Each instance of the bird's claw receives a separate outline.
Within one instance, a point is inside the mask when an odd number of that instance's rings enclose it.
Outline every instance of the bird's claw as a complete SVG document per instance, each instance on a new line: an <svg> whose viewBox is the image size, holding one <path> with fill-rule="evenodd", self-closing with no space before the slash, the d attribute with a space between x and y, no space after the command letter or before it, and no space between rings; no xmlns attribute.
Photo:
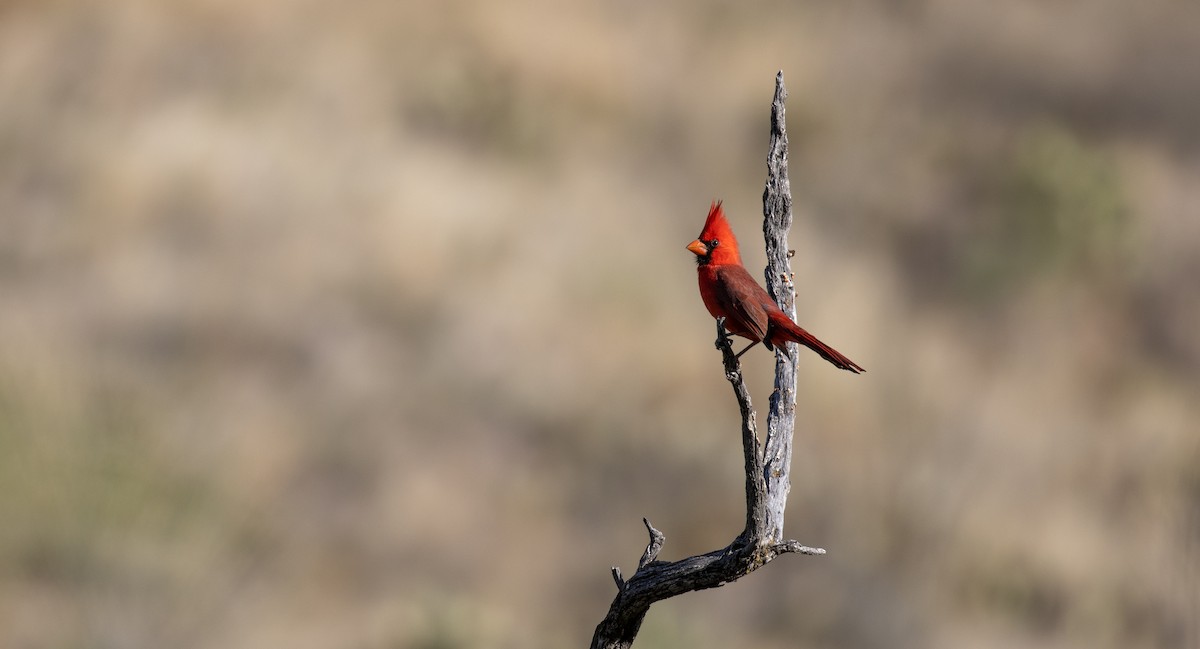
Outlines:
<svg viewBox="0 0 1200 649"><path fill-rule="evenodd" d="M718 334L715 343L715 347L719 350L732 347L732 341L724 325L725 325L726 317L717 317L716 320Z"/></svg>

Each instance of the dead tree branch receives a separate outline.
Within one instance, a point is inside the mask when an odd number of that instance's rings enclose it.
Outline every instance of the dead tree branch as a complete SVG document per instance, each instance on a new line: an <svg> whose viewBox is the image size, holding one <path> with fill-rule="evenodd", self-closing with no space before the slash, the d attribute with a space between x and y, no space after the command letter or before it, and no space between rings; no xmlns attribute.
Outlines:
<svg viewBox="0 0 1200 649"><path fill-rule="evenodd" d="M747 575L783 553L824 554L825 550L806 546L782 536L784 512L790 484L789 473L795 410L796 350L794 343L777 349L775 389L771 397L765 455L758 443L755 412L723 320L718 318L716 347L721 351L725 374L733 389L741 413L747 511L744 530L725 548L673 562L657 561L665 536L643 518L650 539L634 574L626 581L617 567L611 569L618 591L606 616L595 629L591 649L625 649L630 648L652 603L694 590L718 587ZM790 187L787 175L787 140L784 118L785 90L781 71L776 78L776 88L772 107L768 177L764 194L764 228L769 262L766 271L768 291L790 317L794 317L794 294L786 237L792 221Z"/></svg>
<svg viewBox="0 0 1200 649"><path fill-rule="evenodd" d="M766 289L771 297L791 320L796 320L794 279L790 264L791 251L786 240L792 223L792 202L788 172L788 141L785 123L785 101L787 96L781 70L777 75L771 114L771 133L768 158L768 174L763 196L764 222L764 235L768 260L765 272ZM790 470L795 419L795 405L797 344L788 342L781 350L777 348L774 390L770 398L764 459L769 527L764 536L778 541L782 541L786 503L790 490Z"/></svg>

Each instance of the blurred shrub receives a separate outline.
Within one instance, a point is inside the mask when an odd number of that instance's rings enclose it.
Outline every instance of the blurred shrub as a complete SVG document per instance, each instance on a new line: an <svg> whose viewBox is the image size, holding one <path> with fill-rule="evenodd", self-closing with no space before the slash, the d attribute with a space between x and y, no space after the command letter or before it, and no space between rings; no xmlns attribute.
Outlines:
<svg viewBox="0 0 1200 649"><path fill-rule="evenodd" d="M1119 275L1130 227L1129 211L1122 194L1120 178L1113 160L1103 152L1087 146L1060 127L1038 124L1021 135L993 173L982 176L984 201L960 257L962 287L969 296L987 299L1003 296L1019 285L1041 274L1071 273L1101 279Z"/></svg>

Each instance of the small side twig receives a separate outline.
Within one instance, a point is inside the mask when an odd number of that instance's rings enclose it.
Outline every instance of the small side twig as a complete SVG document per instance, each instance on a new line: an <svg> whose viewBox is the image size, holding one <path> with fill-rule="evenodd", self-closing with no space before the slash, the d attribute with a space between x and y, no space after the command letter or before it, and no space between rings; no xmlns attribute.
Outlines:
<svg viewBox="0 0 1200 649"><path fill-rule="evenodd" d="M776 554L795 553L810 555L822 555L826 554L826 550L822 548L818 548L806 546L794 540L790 540L773 546L773 550Z"/></svg>

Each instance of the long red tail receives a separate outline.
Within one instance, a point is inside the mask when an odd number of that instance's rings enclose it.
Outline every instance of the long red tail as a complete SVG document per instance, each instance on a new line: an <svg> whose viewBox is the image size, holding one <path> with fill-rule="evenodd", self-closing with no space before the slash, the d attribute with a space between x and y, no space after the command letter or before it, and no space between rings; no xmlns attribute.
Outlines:
<svg viewBox="0 0 1200 649"><path fill-rule="evenodd" d="M780 313L777 317L773 313L769 320L770 330L767 337L772 346L787 341L796 342L809 348L826 360L837 367L857 374L866 370L839 352L827 345Z"/></svg>

